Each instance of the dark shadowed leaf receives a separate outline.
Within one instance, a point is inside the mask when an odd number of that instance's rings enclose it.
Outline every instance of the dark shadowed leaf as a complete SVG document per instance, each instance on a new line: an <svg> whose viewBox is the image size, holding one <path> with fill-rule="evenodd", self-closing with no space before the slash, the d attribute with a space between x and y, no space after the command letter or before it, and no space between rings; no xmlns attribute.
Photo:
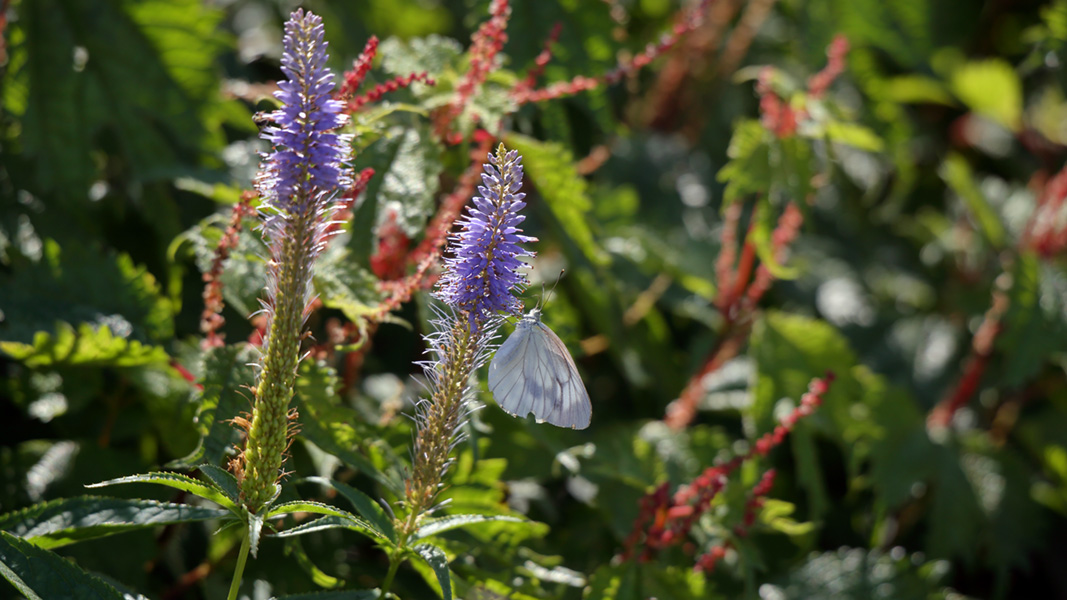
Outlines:
<svg viewBox="0 0 1067 600"><path fill-rule="evenodd" d="M375 527L379 533L395 542L396 535L392 519L386 513L380 504L359 490L342 482L321 477L308 477L306 481L317 483L334 489L350 502L359 514L367 520L369 524Z"/></svg>
<svg viewBox="0 0 1067 600"><path fill-rule="evenodd" d="M422 559L433 571L437 579L440 586L442 598L445 600L452 600L452 588L447 556L441 548L430 544L421 544L413 548L418 557Z"/></svg>
<svg viewBox="0 0 1067 600"><path fill-rule="evenodd" d="M149 500L94 497L77 497L56 500L32 506L22 510L0 516L0 528L43 548L52 548L133 530L175 523L200 521L225 518L231 513L222 509L158 502Z"/></svg>
<svg viewBox="0 0 1067 600"><path fill-rule="evenodd" d="M125 600L125 596L112 586L80 569L66 559L5 532L0 532L0 574L29 600L49 600L61 598L73 600Z"/></svg>
<svg viewBox="0 0 1067 600"><path fill-rule="evenodd" d="M203 388L193 392L194 401L198 402L196 424L201 436L198 446L187 456L170 464L174 468L191 468L205 462L212 465L220 465L229 449L240 441L240 431L228 421L251 409L251 392L249 388L256 381L254 364L258 358L257 350L246 343L208 349L203 355L203 364L198 382Z"/></svg>

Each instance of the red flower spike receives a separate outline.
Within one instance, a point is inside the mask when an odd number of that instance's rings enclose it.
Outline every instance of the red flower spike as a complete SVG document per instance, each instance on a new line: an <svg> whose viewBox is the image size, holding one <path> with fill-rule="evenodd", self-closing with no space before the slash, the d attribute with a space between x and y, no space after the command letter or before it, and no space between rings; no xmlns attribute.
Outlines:
<svg viewBox="0 0 1067 600"><path fill-rule="evenodd" d="M352 97L361 85L370 69L377 50L379 39L375 36L371 36L368 40L362 52L353 63L353 68L343 73L342 78L342 82L335 95L335 99L344 99Z"/></svg>
<svg viewBox="0 0 1067 600"><path fill-rule="evenodd" d="M827 48L828 61L826 67L808 79L808 96L814 99L821 98L835 79L844 71L846 57L850 47L847 39L839 33Z"/></svg>
<svg viewBox="0 0 1067 600"><path fill-rule="evenodd" d="M734 457L720 465L707 468L690 483L682 485L671 495L665 482L639 500L639 512L630 534L625 539L620 557L625 561L636 557L640 561L650 560L656 551L678 543L689 548L688 533L708 510L712 502L728 483L728 476L738 469L744 461L767 455L773 448L782 443L797 421L807 415L818 405L834 379L833 372L827 372L824 378L813 380L799 407L782 418L779 425L756 440L748 453ZM751 491L737 530L738 536L744 536L755 521L755 513L763 504L773 485L776 473L773 469L766 471ZM725 554L725 547L702 556L697 562L698 569L708 573ZM638 551L643 544L644 551Z"/></svg>
<svg viewBox="0 0 1067 600"><path fill-rule="evenodd" d="M403 277L407 263L407 253L410 241L398 224L396 211L391 211L377 230L378 244L375 254L370 257L370 268L380 280L394 280Z"/></svg>
<svg viewBox="0 0 1067 600"><path fill-rule="evenodd" d="M659 42L648 44L643 51L628 59L621 60L615 68L597 77L576 76L569 81L558 82L540 89L516 89L512 97L520 104L544 101L572 95L593 89L605 84L613 84L621 81L624 77L635 73L675 46L679 40L693 31L703 23L705 14L710 1L704 0L696 6L680 11L672 28L661 36Z"/></svg>
<svg viewBox="0 0 1067 600"><path fill-rule="evenodd" d="M387 93L408 87L414 82L419 81L427 85L433 86L436 85L436 81L429 77L426 71L418 73L412 73L406 76L398 76L383 83L378 84L367 93L353 98L348 102L344 110L348 114L352 114L360 110L363 106L377 101Z"/></svg>
<svg viewBox="0 0 1067 600"><path fill-rule="evenodd" d="M512 95L517 98L521 97L533 89L552 56L551 46L557 42L562 30L562 23L557 22L554 26L544 44L543 50L534 58L534 67L528 71L526 77L519 82L512 91Z"/></svg>
<svg viewBox="0 0 1067 600"><path fill-rule="evenodd" d="M496 57L502 49L508 38L506 31L511 11L508 0L492 0L490 7L490 18L480 26L471 39L472 43L468 51L469 64L467 70L457 85L452 102L435 116L435 131L439 138L452 145L459 142L454 141L456 133L450 131L453 121L463 112L474 93L485 81L489 73L496 69Z"/></svg>
<svg viewBox="0 0 1067 600"><path fill-rule="evenodd" d="M1067 250L1067 192L1067 166L1041 187L1037 193L1038 201L1032 216L1024 231L1022 246L1031 249L1044 259L1049 259L1062 254Z"/></svg>
<svg viewBox="0 0 1067 600"><path fill-rule="evenodd" d="M256 214L250 202L258 196L255 192L247 191L242 194L240 201L233 207L228 225L215 250L211 268L202 276L205 286L202 296L205 305L201 316L201 330L205 337L201 342L201 349L223 346L223 336L217 332L226 321L221 314L225 305L222 295L222 287L221 276L224 264L230 253L237 245L244 218Z"/></svg>

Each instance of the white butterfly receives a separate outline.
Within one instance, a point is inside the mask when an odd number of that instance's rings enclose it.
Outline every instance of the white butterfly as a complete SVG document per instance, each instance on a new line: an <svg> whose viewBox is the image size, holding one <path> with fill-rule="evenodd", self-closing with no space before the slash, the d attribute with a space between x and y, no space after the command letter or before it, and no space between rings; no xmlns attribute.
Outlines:
<svg viewBox="0 0 1067 600"><path fill-rule="evenodd" d="M532 412L537 421L574 429L584 429L590 424L592 411L590 399L570 353L557 335L541 322L541 310L535 307L518 323L514 332L501 346L490 363L488 378L489 388L500 407L514 416L525 417Z"/></svg>

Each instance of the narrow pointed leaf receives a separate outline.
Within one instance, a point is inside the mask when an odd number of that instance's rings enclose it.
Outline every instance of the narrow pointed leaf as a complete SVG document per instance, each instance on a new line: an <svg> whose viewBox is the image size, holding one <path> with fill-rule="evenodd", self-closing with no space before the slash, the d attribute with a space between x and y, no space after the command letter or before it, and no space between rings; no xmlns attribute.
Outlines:
<svg viewBox="0 0 1067 600"><path fill-rule="evenodd" d="M345 590L289 595L271 598L271 600L378 600L381 596L381 592L377 589L369 590Z"/></svg>
<svg viewBox="0 0 1067 600"><path fill-rule="evenodd" d="M321 477L308 477L307 481L316 483L333 488L348 500L359 514L363 517L384 536L395 542L396 534L392 520L381 506L366 494L355 488L339 481Z"/></svg>
<svg viewBox="0 0 1067 600"><path fill-rule="evenodd" d="M274 534L277 537L290 537L332 529L346 529L362 533L375 540L385 542L387 546L392 546L391 542L367 523L354 517L332 516L325 516L318 519L298 525Z"/></svg>
<svg viewBox="0 0 1067 600"><path fill-rule="evenodd" d="M413 548L417 555L430 566L437 578L441 588L442 598L445 600L452 600L452 593L450 576L447 557L442 549L436 546L429 544L423 544Z"/></svg>
<svg viewBox="0 0 1067 600"><path fill-rule="evenodd" d="M58 555L5 532L0 532L0 574L29 600L48 600L62 598L73 600L124 600L124 595L110 585L80 569L72 563Z"/></svg>
<svg viewBox="0 0 1067 600"><path fill-rule="evenodd" d="M533 522L506 515L487 515L468 514L464 515L453 515L424 521L415 534L414 539L422 539L451 530L474 524L488 522L508 522L533 525Z"/></svg>
<svg viewBox="0 0 1067 600"><path fill-rule="evenodd" d="M239 512L237 505L224 495L200 481L175 473L155 472L151 473L123 477L88 485L85 487L94 488L133 483L153 483L185 491L219 504L235 512Z"/></svg>
<svg viewBox="0 0 1067 600"><path fill-rule="evenodd" d="M258 548L264 523L264 518L261 512L260 514L249 514L248 527L248 533L250 544L251 557L256 558L258 554Z"/></svg>
<svg viewBox="0 0 1067 600"><path fill-rule="evenodd" d="M81 541L103 537L127 531L181 522L192 522L224 518L232 513L222 509L158 502L150 500L109 498L87 496L50 501L0 516L0 528L42 548L54 548Z"/></svg>
<svg viewBox="0 0 1067 600"><path fill-rule="evenodd" d="M215 488L235 503L239 503L240 494L239 485L233 474L215 465L206 464L198 467L201 473L208 478Z"/></svg>

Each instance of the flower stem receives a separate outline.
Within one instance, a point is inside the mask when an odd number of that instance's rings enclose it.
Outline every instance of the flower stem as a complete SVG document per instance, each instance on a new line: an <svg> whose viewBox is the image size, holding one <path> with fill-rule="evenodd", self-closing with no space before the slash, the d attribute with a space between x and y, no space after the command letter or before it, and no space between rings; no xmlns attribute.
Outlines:
<svg viewBox="0 0 1067 600"><path fill-rule="evenodd" d="M250 538L246 530L243 537L238 557L238 561L234 571L233 579L227 596L227 600L236 600L242 579L243 574L250 548Z"/></svg>
<svg viewBox="0 0 1067 600"><path fill-rule="evenodd" d="M399 552L395 554L391 553L389 557L390 561L390 565L384 580L381 585L381 598L385 598L389 592L393 580L402 560L399 559Z"/></svg>

